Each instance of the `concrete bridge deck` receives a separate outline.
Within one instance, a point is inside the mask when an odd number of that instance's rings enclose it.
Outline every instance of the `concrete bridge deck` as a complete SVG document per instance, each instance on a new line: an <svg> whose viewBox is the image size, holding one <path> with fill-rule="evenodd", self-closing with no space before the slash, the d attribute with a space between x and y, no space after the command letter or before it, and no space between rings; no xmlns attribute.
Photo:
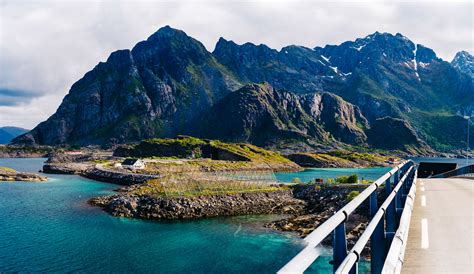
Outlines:
<svg viewBox="0 0 474 274"><path fill-rule="evenodd" d="M416 197L410 226L402 273L474 273L474 179L448 178L450 179L418 179Z"/></svg>

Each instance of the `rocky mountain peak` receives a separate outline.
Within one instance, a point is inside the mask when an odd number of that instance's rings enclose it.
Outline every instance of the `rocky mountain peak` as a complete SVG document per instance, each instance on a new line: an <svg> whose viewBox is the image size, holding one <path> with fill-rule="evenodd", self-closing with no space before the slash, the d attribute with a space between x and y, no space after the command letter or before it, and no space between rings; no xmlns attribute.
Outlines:
<svg viewBox="0 0 474 274"><path fill-rule="evenodd" d="M474 75L474 56L469 53L469 52L465 51L461 51L456 54L454 58L451 62L452 66L456 68L459 71L466 74L471 76L472 78Z"/></svg>
<svg viewBox="0 0 474 274"><path fill-rule="evenodd" d="M126 49L127 50L119 50L111 53L106 62L107 63L111 65L121 67L126 66L130 66L133 61L133 57L130 50Z"/></svg>
<svg viewBox="0 0 474 274"><path fill-rule="evenodd" d="M147 40L137 43L132 50L132 53L135 59L140 62L151 62L168 63L172 66L172 63L181 63L183 59L187 59L197 64L201 64L207 59L211 57L210 53L206 49L202 43L195 39L189 36L183 31L172 28L168 26L165 26L150 36Z"/></svg>
<svg viewBox="0 0 474 274"><path fill-rule="evenodd" d="M434 60L438 60L438 59L435 52L431 49L424 46L420 44L417 44L416 51L416 60L417 62L426 63L430 63Z"/></svg>
<svg viewBox="0 0 474 274"><path fill-rule="evenodd" d="M167 25L165 26L160 28L147 39L149 40L160 39L160 38L177 36L179 35L183 36L187 36L185 32L181 30L170 27L172 26Z"/></svg>

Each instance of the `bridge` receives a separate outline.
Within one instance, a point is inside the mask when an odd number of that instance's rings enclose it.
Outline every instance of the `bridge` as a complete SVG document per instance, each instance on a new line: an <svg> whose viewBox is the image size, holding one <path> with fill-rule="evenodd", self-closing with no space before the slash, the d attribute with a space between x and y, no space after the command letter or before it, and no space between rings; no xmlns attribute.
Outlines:
<svg viewBox="0 0 474 274"><path fill-rule="evenodd" d="M359 273L359 264L364 258L364 253L370 246L370 273L474 273L474 165L464 167L435 176L429 179L417 179L417 166L411 161L405 161L394 168L370 185L355 198L318 227L304 239L306 247L280 269L277 273L302 273L310 268L320 255L320 244L328 237L332 237L333 258L332 263L334 273ZM361 207L365 203L369 204L369 222L355 244L348 250L347 246L346 223L351 214Z"/></svg>

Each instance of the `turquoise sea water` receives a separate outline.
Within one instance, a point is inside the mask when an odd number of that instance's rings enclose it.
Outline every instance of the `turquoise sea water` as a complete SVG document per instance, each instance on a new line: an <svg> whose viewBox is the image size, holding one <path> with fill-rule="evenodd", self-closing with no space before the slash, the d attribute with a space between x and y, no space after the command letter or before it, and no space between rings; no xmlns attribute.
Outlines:
<svg viewBox="0 0 474 274"><path fill-rule="evenodd" d="M92 197L109 194L117 185L93 181L78 176L62 175L47 175L51 179L46 183L0 182L0 272L19 271L32 271L39 272L52 271L67 272L71 271L100 272L221 273L274 273L303 248L302 240L292 234L284 234L263 228L262 223L270 220L276 216L252 216L217 218L193 221L179 221L167 222L136 220L112 217L99 209L88 205L87 200ZM289 181L295 176L308 181L316 177L352 174L355 170L312 169L294 174L277 174L280 180ZM22 171L37 172L45 159L0 159L0 166L6 166ZM320 273L330 273L332 268L329 263L331 251L325 248L323 255L311 268ZM383 169L365 170L357 171L371 177L384 172Z"/></svg>
<svg viewBox="0 0 474 274"><path fill-rule="evenodd" d="M375 180L391 169L392 168L386 167L388 168L309 168L299 172L285 173L275 173L276 179L282 182L291 182L295 178L299 178L303 182L308 182L314 179L318 178L326 180L330 178L336 178L340 176L346 176L354 174L357 174L359 179L371 180Z"/></svg>
<svg viewBox="0 0 474 274"><path fill-rule="evenodd" d="M60 175L49 175L50 179L47 183L28 183L16 182L0 183L0 272L19 271L39 271L132 272L190 273L188 272L216 273L256 272L267 273L274 272L302 248L301 240L293 235L277 233L262 228L262 222L267 221L273 217L243 217L217 218L195 221L157 222L112 217L99 209L90 206L85 202L91 197L110 193L117 185L97 182L76 176ZM38 171L44 159L0 159L0 166L6 166L23 171ZM328 257L323 257L318 270L331 269L327 263Z"/></svg>

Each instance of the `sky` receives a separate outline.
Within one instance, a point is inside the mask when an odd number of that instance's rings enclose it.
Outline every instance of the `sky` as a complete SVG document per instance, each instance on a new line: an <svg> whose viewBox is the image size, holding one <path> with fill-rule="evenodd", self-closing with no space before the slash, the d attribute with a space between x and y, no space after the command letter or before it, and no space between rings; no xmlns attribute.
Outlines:
<svg viewBox="0 0 474 274"><path fill-rule="evenodd" d="M98 63L106 60L110 53L119 49L131 48L138 42L144 40L161 27L168 25L181 30L202 42L210 52L220 36L240 44L247 42L258 44L262 43L279 50L284 46L293 44L311 47L336 44L366 36L376 31L382 32L401 33L413 41L434 49L438 56L449 62L459 50L473 51L474 4L470 1L343 1L286 1L270 0L236 1L232 0L162 1L151 1L85 0L81 1L55 0L0 0L0 126L17 126L31 129L54 113L71 86Z"/></svg>

